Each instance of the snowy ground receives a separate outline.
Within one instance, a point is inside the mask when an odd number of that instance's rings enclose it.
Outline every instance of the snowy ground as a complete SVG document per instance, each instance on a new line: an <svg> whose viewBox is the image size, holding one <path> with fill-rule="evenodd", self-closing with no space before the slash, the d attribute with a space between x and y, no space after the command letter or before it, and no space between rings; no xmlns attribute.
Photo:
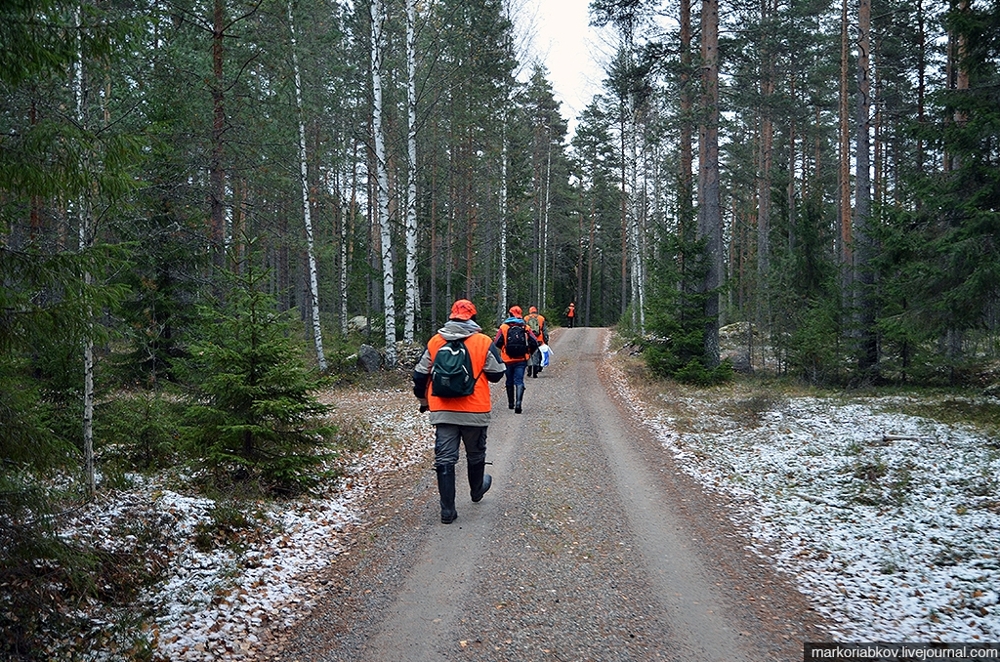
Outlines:
<svg viewBox="0 0 1000 662"><path fill-rule="evenodd" d="M616 381L627 401L690 475L706 487L734 497L732 518L752 532L755 552L772 555L779 568L793 575L801 591L811 597L816 609L841 625L831 636L839 641L1000 641L1000 489L1000 442L967 429L912 416L881 412L889 400L838 400L803 397L748 405L743 396L711 402L679 394L640 397L617 370Z"/></svg>
<svg viewBox="0 0 1000 662"><path fill-rule="evenodd" d="M109 493L75 517L62 535L89 538L105 548L134 542L101 536L123 518L139 521L158 521L167 532L170 541L168 577L145 604L157 614L155 625L146 635L160 658L171 662L255 659L261 651L261 627L277 631L288 627L311 608L317 592L325 590L314 574L339 554L348 553L351 530L361 524L364 516L358 505L365 493L377 486L380 474L420 462L433 445L433 431L425 416L417 416L412 392L386 389L331 396L336 418L349 420L370 440L371 448L348 459L349 469L337 488L323 498L259 505L257 512L247 514L254 524L250 538L202 552L197 544L200 523L213 531L217 504L212 500L181 495L157 482L139 480L132 490ZM116 659L106 643L90 657L95 661ZM76 649L72 638L58 644ZM108 626L97 621L95 629Z"/></svg>
<svg viewBox="0 0 1000 662"><path fill-rule="evenodd" d="M659 390L629 384L619 366L611 370L624 399L693 477L735 499L731 516L754 535L753 548L790 573L819 610L841 626L830 637L842 641L1000 641L1000 561L1000 443L965 429L915 417L879 412L886 401L826 400L813 397L747 401L745 395L717 394L708 402L704 393L675 389L665 398ZM315 573L349 548L351 532L365 517L359 505L364 494L376 487L381 473L424 461L433 445L433 431L405 388L332 395L342 414L369 423L370 448L352 459L345 485L325 497L282 508L262 505L254 517L259 538L244 547L226 546L202 553L195 544L199 522L209 522L217 505L206 499L183 496L156 483L144 482L131 491L113 493L79 514L65 535L94 537L111 528L110 519L126 517L158 520L170 531L169 576L148 602L159 615L149 636L161 658L178 661L251 660L260 655L259 628L286 628L308 611L318 590Z"/></svg>

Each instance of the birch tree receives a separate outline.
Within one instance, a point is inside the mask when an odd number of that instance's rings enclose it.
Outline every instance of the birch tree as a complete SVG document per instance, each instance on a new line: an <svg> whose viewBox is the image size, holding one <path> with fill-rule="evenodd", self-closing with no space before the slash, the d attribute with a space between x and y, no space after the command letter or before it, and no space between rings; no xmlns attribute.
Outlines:
<svg viewBox="0 0 1000 662"><path fill-rule="evenodd" d="M407 88L407 182L405 208L406 212L405 237L406 249L406 280L404 326L404 341L411 343L414 339L415 317L419 300L417 273L417 238L418 233L416 200L417 194L416 166L417 158L415 26L416 0L407 0L406 9Z"/></svg>
<svg viewBox="0 0 1000 662"><path fill-rule="evenodd" d="M320 316L318 279L308 182L308 170L305 127L302 99L302 85L297 53L296 35L291 0L287 6L287 12L291 42L291 51L296 104L299 150L298 148L300 180L306 238L309 275L311 311L313 336L318 365L321 371L328 370L324 352Z"/></svg>
<svg viewBox="0 0 1000 662"><path fill-rule="evenodd" d="M373 0L370 7L371 27L371 67L373 98L372 119L373 140L375 149L375 163L377 183L377 200L375 208L375 221L380 229L381 251L381 263L383 274L383 294L386 362L391 367L396 364L394 283L392 259L392 239L389 214L389 186L382 112L383 87L382 82L382 66L384 55L384 44L385 12L382 0Z"/></svg>
<svg viewBox="0 0 1000 662"><path fill-rule="evenodd" d="M93 497L96 491L93 436L94 392L94 364L93 311L88 306L87 311L86 332L83 341L83 370L84 376L82 425L85 479L88 495ZM76 108L76 119L81 130L86 126L82 37L81 10L78 5L75 10L76 43L77 54L73 85ZM79 219L79 251L85 254L92 245L91 214L87 186L80 194L77 202ZM81 150L81 173L89 173L88 148L84 146ZM89 290L92 283L92 272L88 269L84 270L84 289Z"/></svg>

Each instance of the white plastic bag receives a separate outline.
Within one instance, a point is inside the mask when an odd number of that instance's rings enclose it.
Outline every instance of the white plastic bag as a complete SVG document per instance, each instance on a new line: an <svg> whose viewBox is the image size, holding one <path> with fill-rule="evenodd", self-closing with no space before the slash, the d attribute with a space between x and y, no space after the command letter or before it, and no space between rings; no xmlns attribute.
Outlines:
<svg viewBox="0 0 1000 662"><path fill-rule="evenodd" d="M546 343L541 343L538 348L540 353L540 361L539 365L542 367L546 367L549 365L552 355L552 351Z"/></svg>

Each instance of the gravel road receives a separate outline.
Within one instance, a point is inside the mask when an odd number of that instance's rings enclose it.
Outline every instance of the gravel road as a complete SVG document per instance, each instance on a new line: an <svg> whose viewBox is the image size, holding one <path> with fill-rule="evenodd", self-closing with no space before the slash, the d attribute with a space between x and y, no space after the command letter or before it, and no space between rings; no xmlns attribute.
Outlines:
<svg viewBox="0 0 1000 662"><path fill-rule="evenodd" d="M568 661L665 660L692 662L801 661L803 641L829 640L824 623L787 579L745 548L745 539L724 514L728 504L705 492L673 466L670 456L617 405L602 374L605 329L574 328L553 333L554 364L528 382L522 416L507 409L502 384L494 386L494 418L489 430L488 455L494 486L480 504L471 503L464 480L460 481L457 522L441 525L432 466L399 472L371 508L372 525L330 572L328 597L299 625L276 660L303 661L419 662L429 660Z"/></svg>

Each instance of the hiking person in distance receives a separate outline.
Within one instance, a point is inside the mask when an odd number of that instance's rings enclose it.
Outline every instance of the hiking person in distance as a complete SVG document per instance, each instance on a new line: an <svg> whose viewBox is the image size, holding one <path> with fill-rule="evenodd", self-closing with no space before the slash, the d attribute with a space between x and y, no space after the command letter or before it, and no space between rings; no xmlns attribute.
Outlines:
<svg viewBox="0 0 1000 662"><path fill-rule="evenodd" d="M458 462L460 444L464 442L471 499L478 503L490 488L493 478L485 472L488 427L491 415L491 397L489 384L499 382L506 372L498 350L475 320L476 308L470 300L460 299L453 304L448 321L429 341L413 372L413 391L421 404L421 410L430 410L429 421L435 428L435 467L440 497L442 523L449 524L458 517L455 502L455 466ZM451 378L446 384L441 368L446 360L461 357L464 361L464 379ZM448 386L454 387L461 381L459 390L448 390Z"/></svg>
<svg viewBox="0 0 1000 662"><path fill-rule="evenodd" d="M576 313L575 310L575 303L571 302L565 313L567 318L567 325L570 329L574 327Z"/></svg>
<svg viewBox="0 0 1000 662"><path fill-rule="evenodd" d="M501 350L501 357L506 368L506 388L508 399L508 409L514 409L516 414L522 413L522 401L525 388L524 381L525 370L530 357L538 348L538 340L525 324L520 306L514 305L509 310L510 316L501 325L493 341L494 345Z"/></svg>
<svg viewBox="0 0 1000 662"><path fill-rule="evenodd" d="M529 306L529 314L524 317L526 326L533 332L540 344L548 345L548 336L545 317L538 312L536 306ZM537 374L542 370L542 363L541 348L532 353L526 369L527 374L533 378L537 378Z"/></svg>

